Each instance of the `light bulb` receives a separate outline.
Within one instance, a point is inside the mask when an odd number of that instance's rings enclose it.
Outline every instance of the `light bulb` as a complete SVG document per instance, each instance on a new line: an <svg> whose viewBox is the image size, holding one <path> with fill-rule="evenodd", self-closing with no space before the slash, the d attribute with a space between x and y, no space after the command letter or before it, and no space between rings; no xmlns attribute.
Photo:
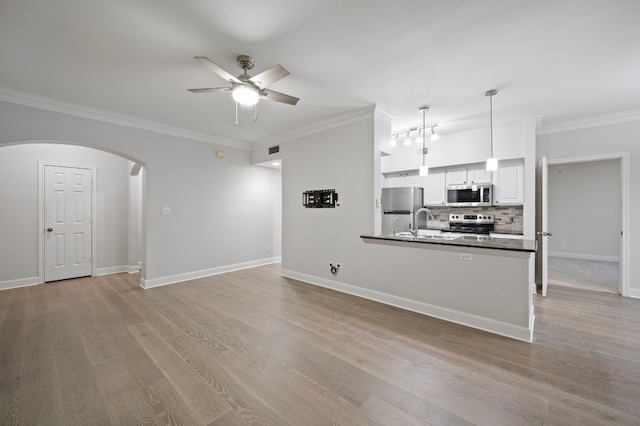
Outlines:
<svg viewBox="0 0 640 426"><path fill-rule="evenodd" d="M412 142L410 138L409 132L408 134L407 132L407 136L405 140L404 141L404 145L406 146L410 146Z"/></svg>
<svg viewBox="0 0 640 426"><path fill-rule="evenodd" d="M496 171L498 168L498 159L494 157L490 158L488 158L486 164L486 170L491 171Z"/></svg>
<svg viewBox="0 0 640 426"><path fill-rule="evenodd" d="M249 106L254 105L259 101L259 95L258 90L254 87L247 84L237 84L232 91L232 96L235 101L239 104Z"/></svg>
<svg viewBox="0 0 640 426"><path fill-rule="evenodd" d="M431 134L430 140L432 141L436 141L440 138L438 134L436 134L433 127L431 129L432 136Z"/></svg>
<svg viewBox="0 0 640 426"><path fill-rule="evenodd" d="M390 147L394 148L397 144L397 135L393 135L391 140L390 143Z"/></svg>

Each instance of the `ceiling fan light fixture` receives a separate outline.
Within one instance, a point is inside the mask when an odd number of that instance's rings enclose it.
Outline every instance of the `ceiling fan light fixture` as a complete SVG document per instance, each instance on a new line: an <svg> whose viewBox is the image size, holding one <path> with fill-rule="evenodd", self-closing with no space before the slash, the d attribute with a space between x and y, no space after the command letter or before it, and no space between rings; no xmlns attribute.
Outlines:
<svg viewBox="0 0 640 426"><path fill-rule="evenodd" d="M258 89L248 84L236 84L232 90L232 96L234 100L241 105L250 106L257 104L259 100L259 94Z"/></svg>

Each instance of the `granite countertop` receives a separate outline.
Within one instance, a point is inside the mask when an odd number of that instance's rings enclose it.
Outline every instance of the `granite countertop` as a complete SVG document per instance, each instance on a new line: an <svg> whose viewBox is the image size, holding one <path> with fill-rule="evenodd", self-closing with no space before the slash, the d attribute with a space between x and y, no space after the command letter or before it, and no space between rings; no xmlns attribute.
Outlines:
<svg viewBox="0 0 640 426"><path fill-rule="evenodd" d="M415 244L430 244L465 247L472 247L492 249L529 252L535 252L537 248L537 241L524 239L495 238L484 236L461 236L457 238L449 240L442 239L431 239L423 237L390 235L379 235L375 236L369 235L361 235L360 238L367 239L392 241L405 242Z"/></svg>

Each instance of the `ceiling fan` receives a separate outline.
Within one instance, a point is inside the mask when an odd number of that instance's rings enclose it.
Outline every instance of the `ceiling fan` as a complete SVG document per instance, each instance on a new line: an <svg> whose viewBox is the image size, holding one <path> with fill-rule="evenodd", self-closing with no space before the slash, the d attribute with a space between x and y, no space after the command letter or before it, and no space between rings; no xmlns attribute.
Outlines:
<svg viewBox="0 0 640 426"><path fill-rule="evenodd" d="M187 90L194 93L231 92L232 96L236 103L236 126L237 124L237 104L246 105L256 105L260 98L292 105L296 105L299 100L299 98L268 89L267 87L273 83L289 75L289 73L285 68L278 64L252 77L247 74L247 71L253 69L256 61L251 57L246 55L239 55L237 58L237 65L245 71L240 75L236 77L215 63L205 56L197 56L193 58L197 60L224 79L231 83L231 87L222 87L191 89Z"/></svg>

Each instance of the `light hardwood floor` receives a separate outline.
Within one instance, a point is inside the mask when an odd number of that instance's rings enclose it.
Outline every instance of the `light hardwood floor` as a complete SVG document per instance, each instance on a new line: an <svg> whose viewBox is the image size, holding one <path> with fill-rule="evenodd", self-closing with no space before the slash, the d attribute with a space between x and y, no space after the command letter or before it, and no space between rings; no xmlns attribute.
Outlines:
<svg viewBox="0 0 640 426"><path fill-rule="evenodd" d="M535 297L537 323L533 344L519 342L281 277L279 265L270 265L149 290L138 288L138 275L121 274L72 280L0 292L0 424L43 425L173 424L196 425L314 425L319 424L371 425L509 425L530 424L585 425L640 424L640 301L610 294L550 287L548 298Z"/></svg>

